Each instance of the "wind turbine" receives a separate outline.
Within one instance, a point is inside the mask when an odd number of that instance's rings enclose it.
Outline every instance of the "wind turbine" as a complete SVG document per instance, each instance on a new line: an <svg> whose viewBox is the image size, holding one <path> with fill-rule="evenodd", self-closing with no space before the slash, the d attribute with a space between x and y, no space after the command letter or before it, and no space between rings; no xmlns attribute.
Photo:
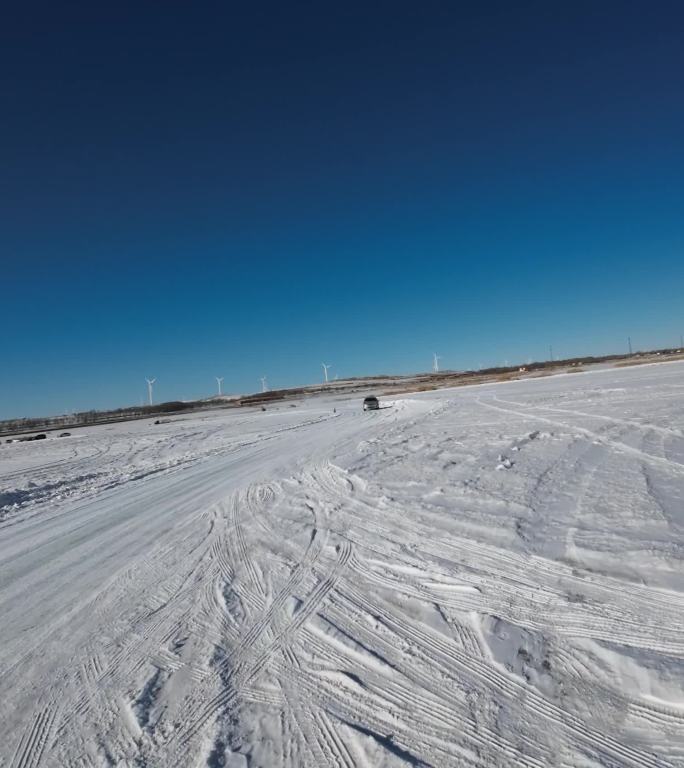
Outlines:
<svg viewBox="0 0 684 768"><path fill-rule="evenodd" d="M268 377L264 376L260 379L262 386L262 392L266 392L268 388L267 387L267 378Z"/></svg>
<svg viewBox="0 0 684 768"><path fill-rule="evenodd" d="M153 385L156 381L156 377L152 379L146 379L146 380L148 387L148 391L149 405L152 406L153 404Z"/></svg>
<svg viewBox="0 0 684 768"><path fill-rule="evenodd" d="M433 372L438 374L439 370L439 361L441 358L435 353L433 353Z"/></svg>
<svg viewBox="0 0 684 768"><path fill-rule="evenodd" d="M329 383L328 374L328 370L331 366L331 364L328 364L322 363L322 365L324 372L325 379L325 383Z"/></svg>
<svg viewBox="0 0 684 768"><path fill-rule="evenodd" d="M215 377L217 382L218 388L218 396L222 396L222 383L224 379L224 377Z"/></svg>

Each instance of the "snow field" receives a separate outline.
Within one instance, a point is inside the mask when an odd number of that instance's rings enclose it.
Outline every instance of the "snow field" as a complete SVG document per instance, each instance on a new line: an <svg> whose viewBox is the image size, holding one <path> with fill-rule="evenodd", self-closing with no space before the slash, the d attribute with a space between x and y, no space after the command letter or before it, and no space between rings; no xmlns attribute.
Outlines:
<svg viewBox="0 0 684 768"><path fill-rule="evenodd" d="M362 413L361 400L317 399L262 411L218 411L154 426L149 421L79 430L70 438L0 446L0 766L33 766L483 766L674 767L684 762L684 364L672 363L409 395L378 412Z"/></svg>

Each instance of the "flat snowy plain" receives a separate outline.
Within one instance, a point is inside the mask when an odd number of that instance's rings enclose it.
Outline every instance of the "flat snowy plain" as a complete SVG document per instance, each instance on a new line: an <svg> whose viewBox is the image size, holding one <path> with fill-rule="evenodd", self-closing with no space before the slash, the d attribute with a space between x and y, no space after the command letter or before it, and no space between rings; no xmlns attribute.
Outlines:
<svg viewBox="0 0 684 768"><path fill-rule="evenodd" d="M378 412L362 413L361 398L312 400L261 410L202 413L157 426L148 421L78 430L69 438L0 446L0 765L16 768L43 766L230 766L488 766L655 767L684 766L684 363L673 363L590 372L404 396Z"/></svg>

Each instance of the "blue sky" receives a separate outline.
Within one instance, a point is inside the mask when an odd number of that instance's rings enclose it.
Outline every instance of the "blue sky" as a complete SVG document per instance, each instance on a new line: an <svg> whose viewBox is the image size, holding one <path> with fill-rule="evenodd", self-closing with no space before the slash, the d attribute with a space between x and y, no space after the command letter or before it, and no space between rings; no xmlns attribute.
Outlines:
<svg viewBox="0 0 684 768"><path fill-rule="evenodd" d="M207 395L223 374L225 391L255 391L264 373L273 387L319 381L324 360L341 376L428 370L434 350L454 369L547 357L550 343L558 356L625 351L629 334L635 348L674 345L684 331L684 99L683 9L677 3L427 3L263 4L253 11L231 3L171 3L31 5L9 11L0 31L2 120L0 124L0 252L2 287L0 418L134 404L145 394L145 376L156 376L158 400Z"/></svg>

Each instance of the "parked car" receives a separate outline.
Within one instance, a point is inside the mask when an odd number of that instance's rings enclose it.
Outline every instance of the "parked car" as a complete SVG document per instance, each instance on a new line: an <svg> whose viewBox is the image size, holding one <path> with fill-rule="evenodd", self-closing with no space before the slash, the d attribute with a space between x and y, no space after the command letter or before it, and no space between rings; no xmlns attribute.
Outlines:
<svg viewBox="0 0 684 768"><path fill-rule="evenodd" d="M380 406L378 398L374 396L369 396L364 399L363 404L363 411L372 410L376 410L380 408Z"/></svg>
<svg viewBox="0 0 684 768"><path fill-rule="evenodd" d="M60 434L60 437L67 437L71 436L71 433L69 432L64 432Z"/></svg>

